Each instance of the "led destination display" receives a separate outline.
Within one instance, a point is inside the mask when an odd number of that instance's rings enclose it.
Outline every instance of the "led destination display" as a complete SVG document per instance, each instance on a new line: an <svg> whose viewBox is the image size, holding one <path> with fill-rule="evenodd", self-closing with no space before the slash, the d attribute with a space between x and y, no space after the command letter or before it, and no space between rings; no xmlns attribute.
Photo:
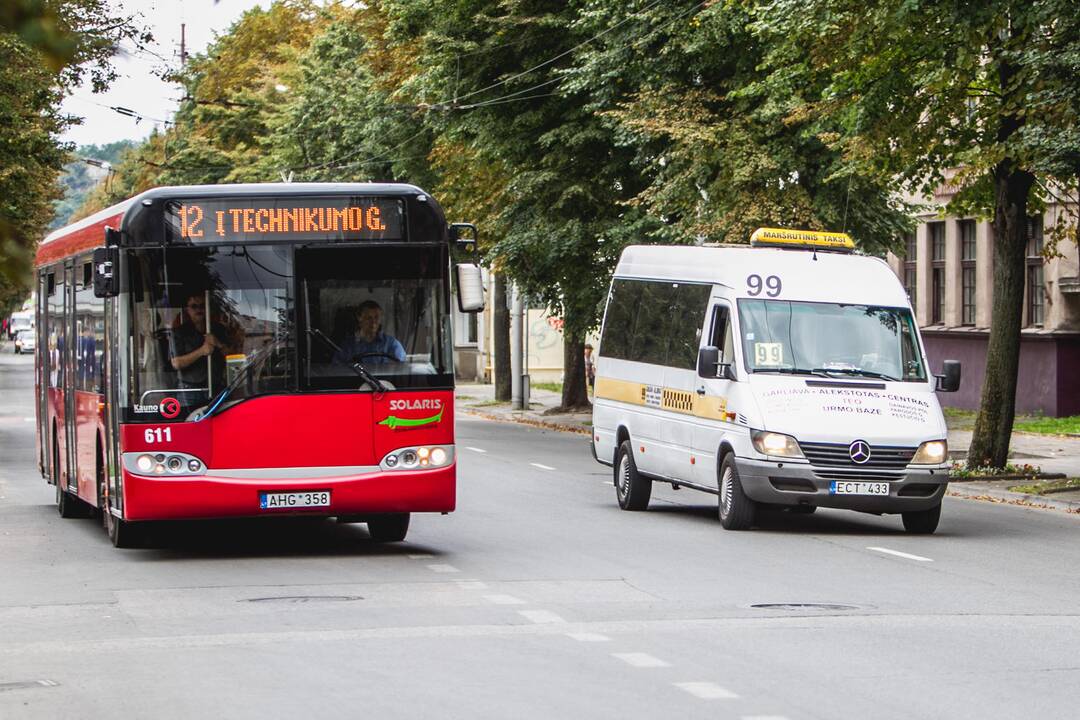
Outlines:
<svg viewBox="0 0 1080 720"><path fill-rule="evenodd" d="M166 211L167 225L174 239L191 243L238 242L285 239L402 240L402 206L398 200L383 198L243 198L181 201L170 203Z"/></svg>

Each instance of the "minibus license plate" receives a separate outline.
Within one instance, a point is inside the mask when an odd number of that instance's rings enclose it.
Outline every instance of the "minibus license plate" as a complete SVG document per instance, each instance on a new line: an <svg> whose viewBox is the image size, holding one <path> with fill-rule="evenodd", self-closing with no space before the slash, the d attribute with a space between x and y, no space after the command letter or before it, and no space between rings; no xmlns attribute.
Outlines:
<svg viewBox="0 0 1080 720"><path fill-rule="evenodd" d="M324 507L330 507L330 490L322 491L296 492L260 492L260 509L267 510Z"/></svg>
<svg viewBox="0 0 1080 720"><path fill-rule="evenodd" d="M839 495L881 495L885 496L889 495L889 483L884 482L833 481L830 486L830 494Z"/></svg>

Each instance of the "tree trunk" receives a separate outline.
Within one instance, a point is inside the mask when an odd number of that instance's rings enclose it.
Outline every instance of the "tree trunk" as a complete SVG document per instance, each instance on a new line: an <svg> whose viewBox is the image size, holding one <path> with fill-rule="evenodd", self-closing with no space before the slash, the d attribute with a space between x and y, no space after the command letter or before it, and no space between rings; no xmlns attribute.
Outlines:
<svg viewBox="0 0 1080 720"><path fill-rule="evenodd" d="M493 369L496 401L510 401L512 393L511 380L510 339L510 314L507 304L507 282L504 274L496 273L493 277L493 309Z"/></svg>
<svg viewBox="0 0 1080 720"><path fill-rule="evenodd" d="M987 349L985 378L982 386L980 408L976 420L968 456L968 465L1001 468L1006 464L1014 421L1025 277L1027 199L1035 178L1031 173L1017 169L1010 159L998 163L993 172L995 193L994 248L994 272L992 316Z"/></svg>
<svg viewBox="0 0 1080 720"><path fill-rule="evenodd" d="M588 399L584 357L585 337L575 337L566 332L564 336L564 374L561 409L566 412L591 409L591 404Z"/></svg>

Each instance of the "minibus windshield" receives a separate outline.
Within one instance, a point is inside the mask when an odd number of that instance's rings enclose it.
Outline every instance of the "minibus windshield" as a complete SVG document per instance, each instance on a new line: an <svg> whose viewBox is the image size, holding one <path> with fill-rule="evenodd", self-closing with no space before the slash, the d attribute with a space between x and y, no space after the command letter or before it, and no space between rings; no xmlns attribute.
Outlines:
<svg viewBox="0 0 1080 720"><path fill-rule="evenodd" d="M739 299L738 304L744 357L748 370L757 373L781 373L860 377L911 382L925 382L927 375L917 339L913 317L909 309L863 305L752 299Z"/></svg>

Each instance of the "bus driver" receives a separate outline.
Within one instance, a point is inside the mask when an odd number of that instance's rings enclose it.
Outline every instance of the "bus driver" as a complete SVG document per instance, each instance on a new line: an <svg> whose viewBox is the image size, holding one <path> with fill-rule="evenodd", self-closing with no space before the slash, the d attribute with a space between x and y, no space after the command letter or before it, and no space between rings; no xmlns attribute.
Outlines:
<svg viewBox="0 0 1080 720"><path fill-rule="evenodd" d="M399 341L393 337L382 332L382 310L380 305L372 299L362 302L356 312L357 328L354 334L343 341L341 350L334 355L334 362L347 363L358 361L364 364L383 364L389 362L404 362L406 358L405 350Z"/></svg>
<svg viewBox="0 0 1080 720"><path fill-rule="evenodd" d="M180 388L209 389L206 357L212 357L214 388L223 387L225 374L225 351L229 334L226 328L218 322L211 322L211 332L206 333L206 295L196 292L188 295L177 324L171 332L171 366L180 373Z"/></svg>

